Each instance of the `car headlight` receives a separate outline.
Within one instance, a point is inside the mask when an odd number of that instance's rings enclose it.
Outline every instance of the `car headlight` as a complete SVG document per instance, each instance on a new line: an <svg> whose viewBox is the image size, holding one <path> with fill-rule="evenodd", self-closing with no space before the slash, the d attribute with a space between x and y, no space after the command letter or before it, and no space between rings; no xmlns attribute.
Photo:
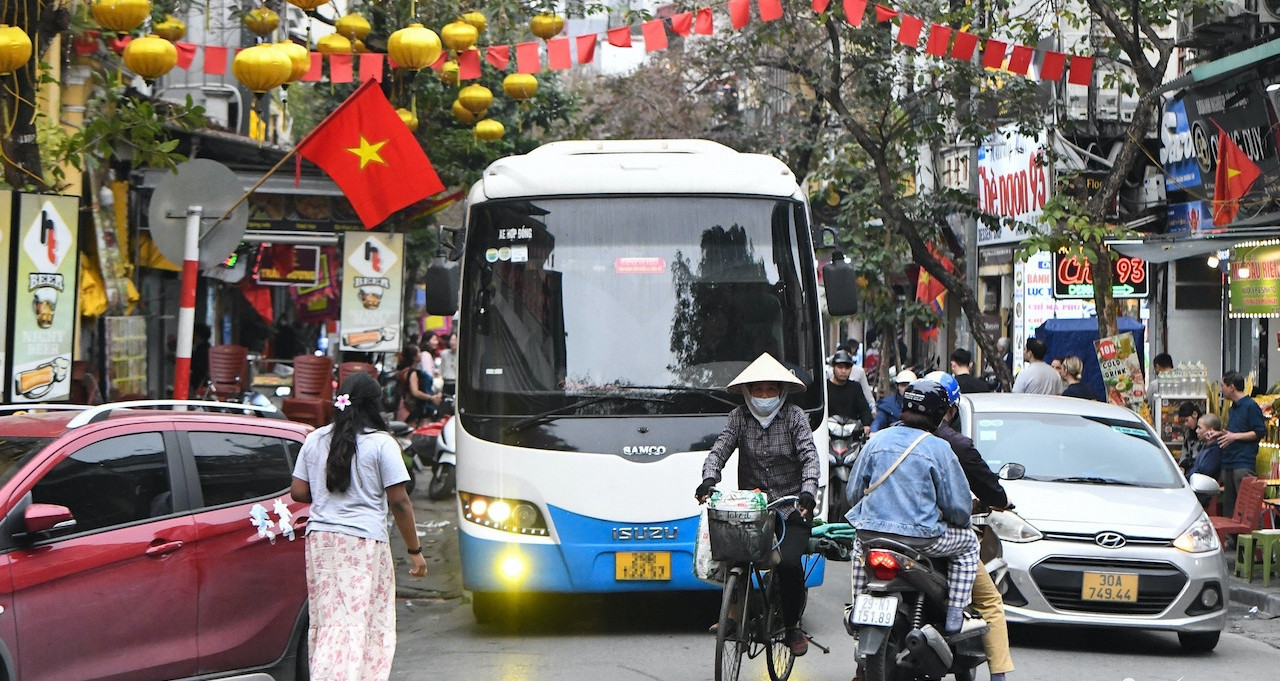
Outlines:
<svg viewBox="0 0 1280 681"><path fill-rule="evenodd" d="M1196 521L1173 542L1174 547L1189 553L1200 553L1214 551L1220 548L1218 537L1211 522L1203 512Z"/></svg>
<svg viewBox="0 0 1280 681"><path fill-rule="evenodd" d="M1026 543L1036 541L1043 538L1043 534L1027 521L1012 511L992 511L986 518L984 524L993 530L1001 541L1017 543Z"/></svg>
<svg viewBox="0 0 1280 681"><path fill-rule="evenodd" d="M546 522L536 505L529 501L496 498L459 491L463 518L471 522L502 531L533 536L549 536Z"/></svg>

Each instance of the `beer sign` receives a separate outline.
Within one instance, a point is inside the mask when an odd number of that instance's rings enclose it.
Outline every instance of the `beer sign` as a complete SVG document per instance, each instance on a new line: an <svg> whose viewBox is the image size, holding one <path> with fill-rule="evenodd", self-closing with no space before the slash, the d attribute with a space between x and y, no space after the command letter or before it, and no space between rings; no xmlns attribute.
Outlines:
<svg viewBox="0 0 1280 681"><path fill-rule="evenodd" d="M1053 264L1054 278L1053 297L1059 299L1090 299L1094 297L1093 265L1086 260L1054 254ZM1114 298L1146 298L1149 293L1149 264L1140 259L1122 256L1111 262L1112 276L1112 290Z"/></svg>
<svg viewBox="0 0 1280 681"><path fill-rule="evenodd" d="M344 236L344 251L342 275L340 342L342 351L379 352L396 352L403 340L401 336L403 300L403 234L347 232Z"/></svg>
<svg viewBox="0 0 1280 681"><path fill-rule="evenodd" d="M16 217L17 243L15 282L11 297L13 313L12 367L7 388L12 402L35 402L64 400L70 397L70 376L76 318L79 314L77 272L78 197L24 194L20 198Z"/></svg>

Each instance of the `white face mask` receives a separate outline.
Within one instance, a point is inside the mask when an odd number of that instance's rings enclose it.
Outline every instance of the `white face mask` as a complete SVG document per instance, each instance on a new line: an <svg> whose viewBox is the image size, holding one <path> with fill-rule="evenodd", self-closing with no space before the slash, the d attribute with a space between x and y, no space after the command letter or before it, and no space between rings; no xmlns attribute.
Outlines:
<svg viewBox="0 0 1280 681"><path fill-rule="evenodd" d="M750 399L755 411L761 414L771 414L778 407L781 402L781 396L765 398L760 398L751 396Z"/></svg>

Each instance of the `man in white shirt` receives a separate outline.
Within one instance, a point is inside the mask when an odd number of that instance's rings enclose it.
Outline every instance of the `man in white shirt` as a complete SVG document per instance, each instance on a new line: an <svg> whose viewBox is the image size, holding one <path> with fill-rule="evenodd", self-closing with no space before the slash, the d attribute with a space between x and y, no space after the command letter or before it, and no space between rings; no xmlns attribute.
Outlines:
<svg viewBox="0 0 1280 681"><path fill-rule="evenodd" d="M1044 361L1047 351L1047 346L1044 341L1036 338L1031 338L1027 340L1024 352L1024 359L1027 363L1016 377L1012 392L1017 393L1027 393L1049 395L1060 395L1062 390L1061 379L1057 371Z"/></svg>

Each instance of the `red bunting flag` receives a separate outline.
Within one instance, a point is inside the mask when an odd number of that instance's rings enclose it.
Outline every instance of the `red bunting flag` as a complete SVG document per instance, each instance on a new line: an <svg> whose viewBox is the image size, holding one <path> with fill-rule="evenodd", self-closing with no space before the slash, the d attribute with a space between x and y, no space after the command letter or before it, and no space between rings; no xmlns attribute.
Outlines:
<svg viewBox="0 0 1280 681"><path fill-rule="evenodd" d="M360 80L362 83L368 80L374 80L381 82L383 78L384 55L372 53L360 54L359 66L360 72Z"/></svg>
<svg viewBox="0 0 1280 681"><path fill-rule="evenodd" d="M957 31L953 45L951 55L953 58L963 61L971 61L977 47L979 40L978 36L964 31Z"/></svg>
<svg viewBox="0 0 1280 681"><path fill-rule="evenodd" d="M903 13L897 38L898 42L913 48L918 47L919 42L923 27L923 20L918 17Z"/></svg>
<svg viewBox="0 0 1280 681"><path fill-rule="evenodd" d="M782 18L783 14L783 10L781 0L757 0L757 7L761 21L766 22L770 22Z"/></svg>
<svg viewBox="0 0 1280 681"><path fill-rule="evenodd" d="M1018 75L1026 75L1029 69L1030 63L1034 56L1034 50L1030 47L1023 45L1015 45L1010 56L1007 70Z"/></svg>
<svg viewBox="0 0 1280 681"><path fill-rule="evenodd" d="M174 44L177 51L178 57L176 65L183 70L188 70L194 60L196 54L197 48L195 44L184 42L178 42Z"/></svg>
<svg viewBox="0 0 1280 681"><path fill-rule="evenodd" d="M444 187L421 145L405 125L376 82L371 80L357 87L353 94L298 144L296 150L299 155L316 164L337 183L367 229L375 227L396 211L443 191Z"/></svg>
<svg viewBox="0 0 1280 681"><path fill-rule="evenodd" d="M1055 51L1045 51L1040 71L1040 80L1045 81L1057 81L1061 80L1065 66L1066 56L1064 53Z"/></svg>
<svg viewBox="0 0 1280 681"><path fill-rule="evenodd" d="M814 12L820 14L825 13L829 6L831 0L812 0L812 8Z"/></svg>
<svg viewBox="0 0 1280 681"><path fill-rule="evenodd" d="M1091 57L1087 57L1076 55L1071 56L1068 78L1068 83L1078 85L1089 86L1092 82L1092 74L1095 60Z"/></svg>
<svg viewBox="0 0 1280 681"><path fill-rule="evenodd" d="M925 50L927 54L939 57L945 57L950 46L952 29L949 27L935 23L931 24L930 31L926 44Z"/></svg>
<svg viewBox="0 0 1280 681"><path fill-rule="evenodd" d="M1239 210L1239 201L1248 194L1252 186L1261 174L1261 170L1221 126L1211 119L1218 131L1218 150L1214 194L1212 206L1213 224L1217 226L1228 224L1234 220Z"/></svg>
<svg viewBox="0 0 1280 681"><path fill-rule="evenodd" d="M668 48L668 42L665 28L663 20L659 19L655 19L641 23L642 33L644 39L646 52L651 52Z"/></svg>
<svg viewBox="0 0 1280 681"><path fill-rule="evenodd" d="M458 55L457 59L458 63L458 76L459 80L473 80L481 77L481 67L479 50L475 49L468 49Z"/></svg>
<svg viewBox="0 0 1280 681"><path fill-rule="evenodd" d="M999 69L1003 66L1005 53L1007 48L1007 43L997 40L989 39L986 43L983 53L982 60L982 66L989 69Z"/></svg>
<svg viewBox="0 0 1280 681"><path fill-rule="evenodd" d="M516 44L517 73L536 74L541 71L541 59L538 43L530 41L522 43Z"/></svg>
<svg viewBox="0 0 1280 681"><path fill-rule="evenodd" d="M551 70L563 70L571 68L572 64L571 47L571 43L570 38L566 37L556 38L547 41L548 65Z"/></svg>
<svg viewBox="0 0 1280 681"><path fill-rule="evenodd" d="M330 82L337 84L353 83L353 62L351 54L330 54Z"/></svg>
<svg viewBox="0 0 1280 681"><path fill-rule="evenodd" d="M750 21L750 9L749 0L728 0L728 10L730 17L731 25L734 30L739 30L745 27Z"/></svg>
<svg viewBox="0 0 1280 681"><path fill-rule="evenodd" d="M584 64L591 63L594 59L594 53L597 41L596 33L580 35L576 37L578 58L578 64Z"/></svg>
<svg viewBox="0 0 1280 681"><path fill-rule="evenodd" d="M228 48L220 46L205 46L203 73L211 75L225 75L227 71Z"/></svg>
<svg viewBox="0 0 1280 681"><path fill-rule="evenodd" d="M695 21L694 32L701 35L711 35L714 33L713 22L713 14L711 8L701 8L697 10Z"/></svg>
<svg viewBox="0 0 1280 681"><path fill-rule="evenodd" d="M323 76L322 54L318 52L309 52L310 62L310 66L308 72L300 79L304 82L317 82L321 80Z"/></svg>
<svg viewBox="0 0 1280 681"><path fill-rule="evenodd" d="M671 17L671 30L678 35L687 37L691 33L693 26L693 12L682 12Z"/></svg>
<svg viewBox="0 0 1280 681"><path fill-rule="evenodd" d="M851 26L860 26L864 18L867 5L867 0L843 0L843 8L846 20Z"/></svg>
<svg viewBox="0 0 1280 681"><path fill-rule="evenodd" d="M625 48L631 47L631 35L629 26L625 26L607 30L607 40L609 44L616 47Z"/></svg>
<svg viewBox="0 0 1280 681"><path fill-rule="evenodd" d="M510 46L505 45L491 47L486 48L485 61L496 69L501 70L506 70L510 62ZM592 35L593 40L595 35Z"/></svg>
<svg viewBox="0 0 1280 681"><path fill-rule="evenodd" d="M876 19L878 23L889 21L898 16L898 11L878 4L875 7Z"/></svg>

